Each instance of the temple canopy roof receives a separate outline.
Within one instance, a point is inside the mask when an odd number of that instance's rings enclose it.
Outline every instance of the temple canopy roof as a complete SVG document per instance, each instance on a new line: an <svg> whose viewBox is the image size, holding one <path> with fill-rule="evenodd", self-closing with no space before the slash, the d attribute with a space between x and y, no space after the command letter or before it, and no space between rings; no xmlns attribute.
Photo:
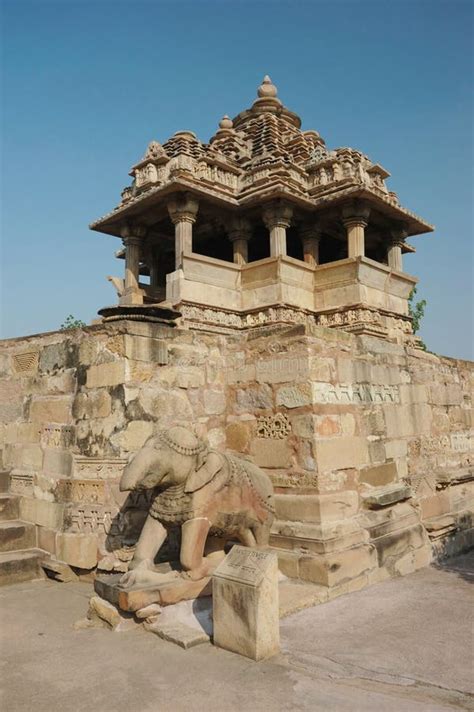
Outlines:
<svg viewBox="0 0 474 712"><path fill-rule="evenodd" d="M360 151L350 148L328 149L323 138L314 130L301 130L301 119L283 105L270 78L266 76L258 90L258 96L251 107L231 119L226 115L221 119L217 132L208 143L202 143L192 131L178 131L163 144L152 140L143 157L131 170L133 184L122 191L122 201L114 210L90 225L93 230L119 236L124 223L151 212L150 222L155 219L173 193L190 192L202 199L234 212L262 205L273 199L283 199L305 213L320 213L347 201L362 200L374 210L402 227L408 236L432 231L433 227L412 212L401 206L395 193L388 190L385 183L390 174Z"/></svg>

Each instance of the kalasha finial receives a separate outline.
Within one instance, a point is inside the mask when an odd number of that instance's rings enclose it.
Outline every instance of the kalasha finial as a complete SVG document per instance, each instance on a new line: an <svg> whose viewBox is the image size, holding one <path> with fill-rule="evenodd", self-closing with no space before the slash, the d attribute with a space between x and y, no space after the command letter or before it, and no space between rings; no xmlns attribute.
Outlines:
<svg viewBox="0 0 474 712"><path fill-rule="evenodd" d="M219 123L219 128L222 129L232 129L233 127L233 122L228 115L224 115L220 122Z"/></svg>
<svg viewBox="0 0 474 712"><path fill-rule="evenodd" d="M277 87L272 83L271 78L266 74L262 83L258 89L258 97L262 98L275 97L277 96Z"/></svg>

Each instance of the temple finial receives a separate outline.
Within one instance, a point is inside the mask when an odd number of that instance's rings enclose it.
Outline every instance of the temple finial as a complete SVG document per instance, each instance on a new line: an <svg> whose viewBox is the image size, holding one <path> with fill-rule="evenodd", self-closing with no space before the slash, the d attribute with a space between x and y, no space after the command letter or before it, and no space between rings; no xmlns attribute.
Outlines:
<svg viewBox="0 0 474 712"><path fill-rule="evenodd" d="M219 123L219 128L222 129L229 129L233 128L233 123L229 116L225 114Z"/></svg>
<svg viewBox="0 0 474 712"><path fill-rule="evenodd" d="M277 87L273 84L271 79L269 75L265 75L262 83L258 89L258 95L260 98L277 97Z"/></svg>

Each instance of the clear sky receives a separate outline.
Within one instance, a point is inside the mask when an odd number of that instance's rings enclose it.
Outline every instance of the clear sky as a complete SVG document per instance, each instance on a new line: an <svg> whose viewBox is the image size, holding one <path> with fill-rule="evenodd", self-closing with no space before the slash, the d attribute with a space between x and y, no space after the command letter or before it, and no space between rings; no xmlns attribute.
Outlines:
<svg viewBox="0 0 474 712"><path fill-rule="evenodd" d="M392 173L388 188L397 191L403 204L436 226L436 233L411 239L418 253L405 257L405 270L421 278L417 296L429 302L421 334L430 350L464 359L473 357L472 308L473 257L472 190L472 2L461 0L314 0L310 2L263 0L171 2L128 0L3 0L3 82L2 337L22 335L57 329L69 313L89 323L99 307L116 302L115 293L105 275L122 275L123 267L112 255L120 246L118 239L88 231L88 223L112 209L119 201L121 189L129 183L128 169L141 157L150 139L164 141L178 129L193 129L202 140L209 140L224 112L232 116L251 105L263 75L269 73L283 102L303 118L303 129L318 129L330 148L349 146L360 149Z"/></svg>

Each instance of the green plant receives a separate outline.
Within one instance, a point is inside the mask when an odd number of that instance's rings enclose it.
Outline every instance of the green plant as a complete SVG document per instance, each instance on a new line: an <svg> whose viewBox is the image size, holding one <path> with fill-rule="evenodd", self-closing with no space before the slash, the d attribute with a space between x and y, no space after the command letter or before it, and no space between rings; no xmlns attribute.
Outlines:
<svg viewBox="0 0 474 712"><path fill-rule="evenodd" d="M81 320L76 318L70 313L60 327L60 330L66 330L84 327L87 326L85 322Z"/></svg>
<svg viewBox="0 0 474 712"><path fill-rule="evenodd" d="M412 323L413 333L416 334L419 330L421 326L421 321L424 316L427 303L425 299L415 302L415 297L418 289L414 287L411 292L409 296L408 303L409 314L412 319ZM419 344L426 350L426 345L422 342Z"/></svg>

